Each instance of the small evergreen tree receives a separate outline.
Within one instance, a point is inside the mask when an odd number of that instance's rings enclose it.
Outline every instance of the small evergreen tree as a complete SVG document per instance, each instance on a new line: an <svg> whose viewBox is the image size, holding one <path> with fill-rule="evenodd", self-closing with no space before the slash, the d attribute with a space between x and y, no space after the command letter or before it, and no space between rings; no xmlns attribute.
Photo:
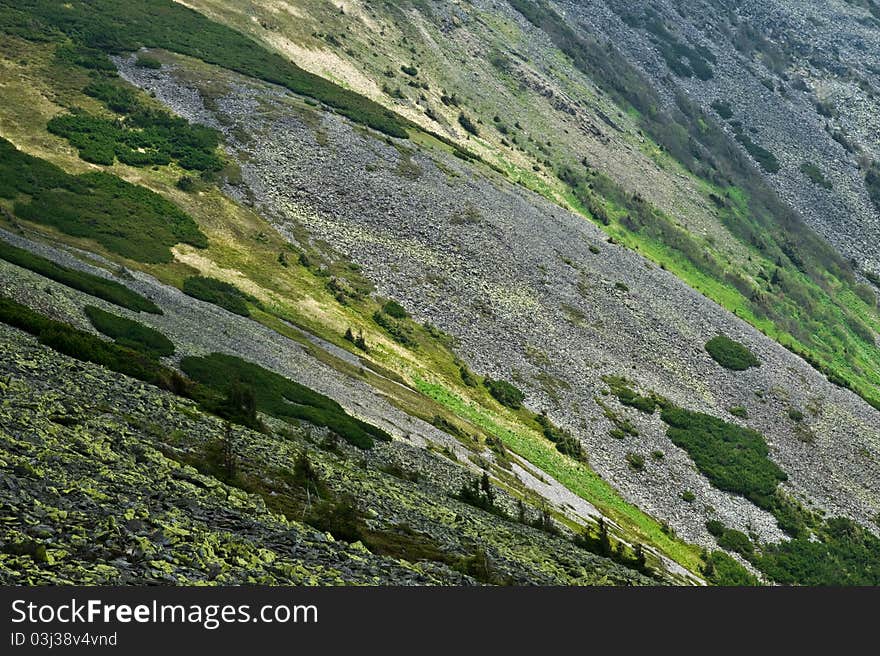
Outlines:
<svg viewBox="0 0 880 656"><path fill-rule="evenodd" d="M494 492L489 479L488 473L483 472L480 483L480 487L486 499L489 506L494 506L495 496Z"/></svg>
<svg viewBox="0 0 880 656"><path fill-rule="evenodd" d="M366 352L368 351L367 343L366 342L362 331L359 331L358 335L354 341L355 345L360 349Z"/></svg>
<svg viewBox="0 0 880 656"><path fill-rule="evenodd" d="M599 532L599 548L602 555L609 557L612 555L612 548L610 539L604 517L600 517L598 522Z"/></svg>
<svg viewBox="0 0 880 656"><path fill-rule="evenodd" d="M238 451L236 442L231 423L227 420L224 427L224 436L221 443L221 452L223 471L227 481L231 481L236 478L238 471Z"/></svg>
<svg viewBox="0 0 880 656"><path fill-rule="evenodd" d="M643 545L641 543L637 543L634 548L634 565L637 570L644 571L646 568L646 557L644 551Z"/></svg>

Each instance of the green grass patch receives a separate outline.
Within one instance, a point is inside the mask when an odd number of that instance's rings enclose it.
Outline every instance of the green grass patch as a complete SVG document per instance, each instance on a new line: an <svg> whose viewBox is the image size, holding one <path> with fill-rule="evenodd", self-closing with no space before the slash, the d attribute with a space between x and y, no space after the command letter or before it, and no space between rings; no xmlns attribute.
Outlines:
<svg viewBox="0 0 880 656"><path fill-rule="evenodd" d="M107 312L95 306L85 306L84 311L95 329L114 340L117 345L141 352L149 356L158 358L172 355L175 349L173 343L163 334L138 322Z"/></svg>
<svg viewBox="0 0 880 656"><path fill-rule="evenodd" d="M705 349L715 361L723 367L737 371L742 371L752 367L759 367L761 363L755 355L745 346L723 335L717 335L709 340L705 345Z"/></svg>
<svg viewBox="0 0 880 656"><path fill-rule="evenodd" d="M364 449L371 448L375 440L388 441L392 438L381 429L351 416L335 401L319 393L260 366L230 355L216 353L203 357L186 357L181 362L180 367L190 378L215 392L218 398L229 398L237 385L252 390L258 410L286 421L305 421L320 426L325 426L353 445Z"/></svg>
<svg viewBox="0 0 880 656"><path fill-rule="evenodd" d="M699 180L724 226L749 250L749 265L732 263L724 249L699 239L661 213L623 191L606 176L581 169L583 162L557 163L557 175L572 192L563 194L570 204L592 218L621 243L665 267L694 288L803 357L832 380L846 386L880 409L880 355L866 326L877 332L876 302L852 297L858 286L851 264L845 261L769 188L748 158L733 147L732 139L708 116L683 96L676 97L674 107L666 113L650 84L624 61L621 55L598 35L575 33L545 0L509 0L533 25L543 30L572 63L599 84L644 130L670 161L676 161ZM761 166L772 172L780 167L774 155L753 142L741 125L737 137ZM866 169L866 185L880 208L880 166ZM731 114L726 103L717 102L714 107L723 117ZM554 192L535 188L553 200ZM774 279L774 268L784 271Z"/></svg>
<svg viewBox="0 0 880 656"><path fill-rule="evenodd" d="M10 299L0 296L0 321L36 336L42 344L76 359L97 364L116 372L157 386L183 396L191 396L193 391L188 382L174 370L158 363L155 359L125 347L105 341L94 335L78 330L67 324L50 319Z"/></svg>
<svg viewBox="0 0 880 656"><path fill-rule="evenodd" d="M117 159L122 163L138 167L168 164L174 162L186 169L201 171L219 171L223 165L216 151L220 142L220 134L215 130L206 126L194 125L161 109L148 107L140 101L136 92L124 82L113 80L98 80L92 82L83 90L85 94L100 100L108 109L124 116L124 120L99 117L79 109L51 118L46 126L49 132L65 138L78 149L80 157L86 161L109 166Z"/></svg>
<svg viewBox="0 0 880 656"><path fill-rule="evenodd" d="M122 284L91 274L65 267L43 257L0 241L0 258L69 287L133 311L162 314L161 309L148 299L130 290Z"/></svg>
<svg viewBox="0 0 880 656"><path fill-rule="evenodd" d="M187 243L199 248L207 248L207 239L190 216L162 197L146 188L131 184L113 175L101 172L86 173L78 176L68 174L54 164L19 151L7 140L0 138L0 198L15 199L14 212L21 218L51 226L71 236L91 238L114 253L146 264L172 261L171 247L179 243Z"/></svg>

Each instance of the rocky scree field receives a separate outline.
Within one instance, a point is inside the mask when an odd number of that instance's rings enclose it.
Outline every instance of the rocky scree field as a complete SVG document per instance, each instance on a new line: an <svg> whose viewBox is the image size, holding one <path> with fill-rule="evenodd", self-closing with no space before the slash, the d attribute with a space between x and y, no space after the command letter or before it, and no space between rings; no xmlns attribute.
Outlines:
<svg viewBox="0 0 880 656"><path fill-rule="evenodd" d="M871 260L840 235L871 232L863 212L833 239L826 224L784 206L804 183L826 198L871 199L873 165L805 75L793 76L798 65L843 79L848 71L776 44L798 42L774 26L785 11L699 6L704 15L724 16L720 37L706 43L711 26L691 24L688 7L636 7L516 1L505 3L327 3L192 3L202 14L163 0L128 8L113 0L64 6L33 0L19 7L0 2L4 87L13 101L0 110L2 145L0 304L3 326L6 495L0 572L19 582L600 583L875 584L878 509L877 318ZM740 79L759 98L778 83L779 96L806 116L797 128L772 140L739 115L750 109L722 97ZM825 159L788 154L811 135L813 110L828 119L823 133L857 162L845 179L831 175ZM872 27L869 3L827 9L848 18L848 41ZM138 493L151 467L160 471L161 494ZM101 545L91 549L81 539L100 524ZM856 84L870 98L870 79Z"/></svg>
<svg viewBox="0 0 880 656"><path fill-rule="evenodd" d="M296 226L333 245L360 265L382 293L396 298L420 320L429 321L456 337L459 351L475 371L513 381L526 392L526 405L549 416L583 440L592 464L632 501L668 522L686 540L712 545L705 521L716 517L729 526L773 542L784 537L773 517L740 497L713 489L694 467L688 455L669 444L662 421L619 406L603 395L603 376L623 375L681 405L739 422L729 408L747 407L748 425L768 437L772 456L790 477L784 487L815 507L869 524L876 511L877 413L856 396L833 385L797 357L637 255L607 242L602 232L585 221L503 181L489 171L463 167L454 157L416 152L363 135L332 116L297 115L277 91L242 82L210 100L219 114L206 117L204 103L170 66L159 73L124 67L123 74L192 119L207 120L225 131L230 144L241 151L243 188L235 190L294 238ZM713 361L703 345L716 334L731 335L755 352L762 366L742 372L726 370ZM638 425L638 435L612 439L607 407ZM628 453L663 453L641 470L628 465ZM696 492L700 502L684 501L682 491ZM796 421L790 409L801 410L805 417Z"/></svg>

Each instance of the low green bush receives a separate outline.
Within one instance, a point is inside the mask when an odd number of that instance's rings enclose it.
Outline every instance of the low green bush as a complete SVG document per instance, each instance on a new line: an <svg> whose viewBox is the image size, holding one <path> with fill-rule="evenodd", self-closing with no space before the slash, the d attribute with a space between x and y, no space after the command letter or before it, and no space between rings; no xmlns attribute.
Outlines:
<svg viewBox="0 0 880 656"><path fill-rule="evenodd" d="M814 536L805 535L775 544L763 545L761 554L756 561L757 565L771 579L782 584L816 586L880 586L880 540L873 533L845 518L832 518L818 528Z"/></svg>
<svg viewBox="0 0 880 656"><path fill-rule="evenodd" d="M722 119L727 120L731 119L733 116L733 109L727 101L720 100L716 100L711 103L711 106Z"/></svg>
<svg viewBox="0 0 880 656"><path fill-rule="evenodd" d="M200 171L217 171L223 167L217 152L221 135L215 130L205 126L192 124L163 110L148 107L141 103L134 88L120 80L95 80L83 89L84 93L99 100L111 110L126 117L124 121L99 117L77 108L71 113L53 117L46 126L49 131L67 139L78 150L83 159L105 165L111 165L115 158L126 164L138 167L167 164L174 161L184 168Z"/></svg>
<svg viewBox="0 0 880 656"><path fill-rule="evenodd" d="M612 394L614 394L623 405L634 408L647 414L652 414L657 408L661 406L661 400L655 395L642 396L633 391L629 385L629 381L624 378L616 376L603 376L602 380L608 384Z"/></svg>
<svg viewBox="0 0 880 656"><path fill-rule="evenodd" d="M189 377L213 391L215 408L221 397L228 397L232 385L241 385L254 391L257 410L286 421L299 420L326 427L353 445L364 449L372 447L375 440L389 441L391 437L384 430L350 416L337 402L311 389L255 364L230 355L216 353L203 357L186 357L181 362L180 367ZM211 405L211 398L206 398L206 404Z"/></svg>
<svg viewBox="0 0 880 656"><path fill-rule="evenodd" d="M94 335L78 330L67 324L50 319L10 299L0 296L0 321L36 336L42 344L71 357L103 366L111 370L149 383L183 396L193 396L193 387L174 370L162 365L152 358L133 350L105 341Z"/></svg>
<svg viewBox="0 0 880 656"><path fill-rule="evenodd" d="M162 65L158 59L142 54L138 54L136 61L136 66L143 68L156 70L161 69Z"/></svg>
<svg viewBox="0 0 880 656"><path fill-rule="evenodd" d="M138 322L112 314L94 306L84 306L84 312L92 324L99 332L113 339L117 345L135 350L155 358L169 356L174 353L174 345L165 335Z"/></svg>
<svg viewBox="0 0 880 656"><path fill-rule="evenodd" d="M744 496L758 506L769 510L774 507L774 497L779 483L787 480L787 476L769 457L769 450L763 437L756 432L708 415L668 406L661 412L661 417L669 426L667 434L674 444L686 450L698 468L716 488Z"/></svg>
<svg viewBox="0 0 880 656"><path fill-rule="evenodd" d="M725 527L723 523L717 520L710 520L706 522L706 527L709 533L717 538L721 537L724 533Z"/></svg>
<svg viewBox="0 0 880 656"><path fill-rule="evenodd" d="M866 170L864 179L866 189L871 200L876 209L880 212L880 162L872 162Z"/></svg>
<svg viewBox="0 0 880 656"><path fill-rule="evenodd" d="M383 305L382 310L384 313L396 319L405 319L409 317L409 315L405 309L396 301L390 300Z"/></svg>
<svg viewBox="0 0 880 656"><path fill-rule="evenodd" d="M728 587L733 586L759 586L759 580L734 559L723 551L713 551L706 559L706 564L704 568L704 574L709 581L716 585Z"/></svg>
<svg viewBox="0 0 880 656"><path fill-rule="evenodd" d="M193 276L185 279L183 285L183 292L192 297L211 303L241 316L251 316L247 303L260 307L259 301L253 297L243 292L232 284L209 277L199 276Z"/></svg>
<svg viewBox="0 0 880 656"><path fill-rule="evenodd" d="M116 65L103 51L74 42L67 42L58 46L55 52L55 58L58 62L82 67L91 71L112 75L116 74ZM23 37L35 40L43 40L50 41L58 35L49 35L44 32L45 38L39 38L32 35ZM38 23L29 16L29 21L36 31Z"/></svg>
<svg viewBox="0 0 880 656"><path fill-rule="evenodd" d="M130 290L122 284L94 275L65 267L43 257L0 241L0 258L18 266L25 268L69 287L128 309L162 315L161 309L148 299Z"/></svg>
<svg viewBox="0 0 880 656"><path fill-rule="evenodd" d="M735 138L766 172L771 173L778 173L781 169L781 165L774 154L753 141L740 127L735 130Z"/></svg>
<svg viewBox="0 0 880 656"><path fill-rule="evenodd" d="M645 459L642 455L632 452L628 452L625 457L627 463L629 467L635 471L642 471L645 467Z"/></svg>
<svg viewBox="0 0 880 656"><path fill-rule="evenodd" d="M335 540L339 540L351 543L364 540L366 529L363 516L357 506L355 498L350 495L344 495L338 499L328 499L321 502L314 507L305 519L307 523L317 529L331 534Z"/></svg>
<svg viewBox="0 0 880 656"><path fill-rule="evenodd" d="M732 415L739 418L744 419L748 419L748 412L746 408L742 406L735 406L728 408L728 412Z"/></svg>
<svg viewBox="0 0 880 656"><path fill-rule="evenodd" d="M737 371L742 371L752 367L759 367L761 363L755 355L745 346L723 335L718 335L706 342L705 349L716 362L725 368Z"/></svg>
<svg viewBox="0 0 880 656"><path fill-rule="evenodd" d="M490 481L488 474L484 472L480 479L473 479L463 485L460 491L454 497L463 502L493 514L500 515L504 512L495 505L495 493Z"/></svg>
<svg viewBox="0 0 880 656"><path fill-rule="evenodd" d="M465 113L461 112L458 117L458 121L462 128L467 132L475 136L479 136L479 130L477 126Z"/></svg>
<svg viewBox="0 0 880 656"><path fill-rule="evenodd" d="M568 431L561 428L552 423L546 415L542 413L535 417L545 437L555 444L556 449L561 453L577 460L585 460L585 456L581 442Z"/></svg>
<svg viewBox="0 0 880 656"><path fill-rule="evenodd" d="M827 179L819 168L814 164L810 162L803 162L800 167L800 171L813 183L826 189L832 189L832 184Z"/></svg>
<svg viewBox="0 0 880 656"><path fill-rule="evenodd" d="M488 378L484 379L484 385L489 392L498 402L507 407L515 410L521 408L525 397L523 392L507 381Z"/></svg>
<svg viewBox="0 0 880 656"><path fill-rule="evenodd" d="M405 319L399 319L392 316L383 311L376 311L373 315L374 322L381 327L396 341L404 346L415 349L418 345L412 326L407 323Z"/></svg>
<svg viewBox="0 0 880 656"><path fill-rule="evenodd" d="M469 387L476 387L479 385L479 381L477 377L472 373L466 365L462 364L459 368L459 372L463 383Z"/></svg>
<svg viewBox="0 0 880 656"><path fill-rule="evenodd" d="M733 529L726 529L718 541L719 546L726 550L738 553L747 559L752 557L754 553L754 545L746 534Z"/></svg>
<svg viewBox="0 0 880 656"><path fill-rule="evenodd" d="M724 524L717 520L709 520L706 524L706 528L716 539L721 547L729 551L736 552L746 558L750 558L754 553L754 546L748 536L740 531L727 528Z"/></svg>
<svg viewBox="0 0 880 656"><path fill-rule="evenodd" d="M0 138L0 197L15 200L14 211L20 218L51 226L69 235L93 239L109 250L134 260L149 263L168 262L172 260L171 247L179 243L187 243L198 248L207 248L207 239L190 216L153 191L127 182L113 175L101 172L92 172L74 176L45 160L28 155L18 150L7 140Z"/></svg>

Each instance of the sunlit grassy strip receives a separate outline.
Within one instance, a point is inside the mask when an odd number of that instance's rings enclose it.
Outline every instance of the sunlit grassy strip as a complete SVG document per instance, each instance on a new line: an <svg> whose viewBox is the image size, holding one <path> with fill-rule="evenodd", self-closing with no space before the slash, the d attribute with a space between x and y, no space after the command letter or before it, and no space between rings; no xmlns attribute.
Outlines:
<svg viewBox="0 0 880 656"><path fill-rule="evenodd" d="M826 290L800 271L789 269L789 273L819 296L817 301L834 315L834 323L824 322L821 331L812 331L811 343L806 343L782 330L773 323L769 329L757 326L767 335L795 351L808 353L835 374L847 380L854 391L876 407L880 407L880 390L867 388L864 383L880 387L880 350L860 339L847 323L844 312L849 312L875 331L880 331L880 316L874 307L857 296L851 286L831 274L826 274L825 279L831 289ZM740 221L749 215L748 198L746 192L736 187L730 187L724 190L710 186L710 191L727 196L732 202L732 212ZM800 322L814 321L811 315L799 317L795 307L789 313ZM772 262L763 257L763 264L772 266Z"/></svg>
<svg viewBox="0 0 880 656"><path fill-rule="evenodd" d="M638 252L650 260L663 266L691 287L746 321L766 335L806 359L816 368L838 382L845 380L849 388L876 408L880 408L880 373L879 351L855 336L845 320L844 307L876 331L880 318L844 284L832 276L827 278L835 293L840 291L835 303L826 291L801 272L789 268L787 273L812 291L815 299L834 316L834 323L822 322L820 330L813 330L809 344L793 335L771 319L758 316L752 309L750 300L733 286L702 271L673 248L639 232L629 231L617 222L626 211L607 199L603 204L612 221L610 225L601 227L619 243ZM742 191L733 188L731 192L735 213L744 212ZM572 196L567 196L573 207L582 214L592 218L590 212ZM789 307L786 313L800 323L811 321L810 317L798 317L797 307ZM753 250L752 258L758 258L766 269L772 269L774 264ZM722 195L722 190L705 185Z"/></svg>
<svg viewBox="0 0 880 656"><path fill-rule="evenodd" d="M638 233L632 232L615 223L602 227L614 240L658 265L662 266L693 289L733 312L738 316L767 334L772 335L779 333L772 322L758 317L749 309L747 300L736 288L702 272L677 251L669 246ZM566 198L572 206L585 216L590 216L589 211L571 194L567 194ZM610 215L623 214L624 210L615 207L610 203L606 203Z"/></svg>
<svg viewBox="0 0 880 656"><path fill-rule="evenodd" d="M877 352L857 340L849 340L849 354L862 371L859 377L853 377L851 364L847 362L840 338L832 333L827 325L822 325L822 330L813 334L814 345L806 344L783 329L770 319L757 316L750 308L747 300L737 289L703 273L671 249L660 243L620 229L612 233L619 242L631 248L637 247L638 252L653 262L660 264L691 287L728 310L780 344L798 353L811 353L818 360L850 381L853 390L872 405L877 404L880 394L860 383L880 385L880 368L877 361ZM837 299L843 302L852 302L853 311L859 311L855 295L847 290ZM858 316L877 329L876 319L868 313L860 312ZM817 344L821 344L824 336L825 349L816 349ZM829 304L837 313L837 309L829 300Z"/></svg>
<svg viewBox="0 0 880 656"><path fill-rule="evenodd" d="M417 377L414 381L419 391L450 409L458 416L500 438L508 448L554 478L571 491L593 504L609 517L634 534L636 538L654 546L693 572L700 572L701 561L697 547L675 540L664 533L656 521L620 497L609 484L587 466L564 456L557 451L552 443L532 431L516 431L506 427L491 417L487 411L470 404L441 384L433 383Z"/></svg>

